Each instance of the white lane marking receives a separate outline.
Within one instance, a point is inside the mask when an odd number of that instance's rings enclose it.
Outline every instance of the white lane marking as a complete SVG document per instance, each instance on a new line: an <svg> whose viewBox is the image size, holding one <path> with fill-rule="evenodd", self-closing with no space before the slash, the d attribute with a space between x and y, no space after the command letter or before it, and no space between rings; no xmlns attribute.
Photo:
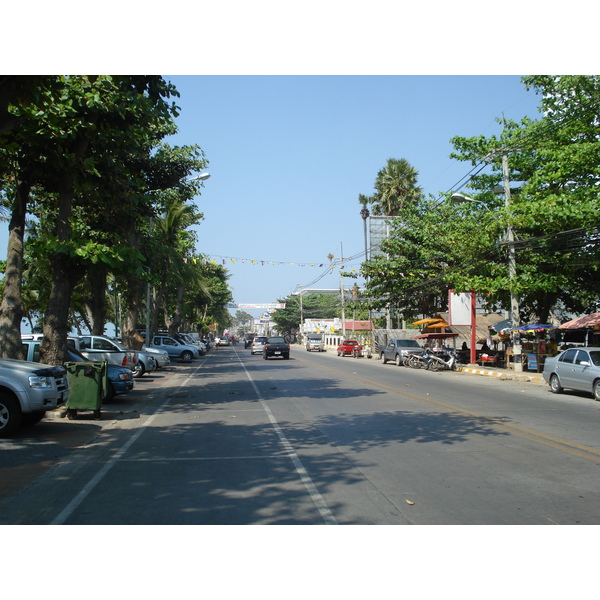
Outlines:
<svg viewBox="0 0 600 600"><path fill-rule="evenodd" d="M270 421L302 481L315 505L324 521L328 525L338 525L336 520L323 499L293 448L293 447L286 437L272 413L247 369L238 355L238 359L257 396Z"/></svg>
<svg viewBox="0 0 600 600"><path fill-rule="evenodd" d="M80 491L75 497L50 524L53 525L62 525L67 520L96 486L106 475L110 470L122 457L129 448L163 411L174 395L180 388L185 386L198 369L202 367L205 361L203 361L168 397L165 401L145 422L95 475Z"/></svg>

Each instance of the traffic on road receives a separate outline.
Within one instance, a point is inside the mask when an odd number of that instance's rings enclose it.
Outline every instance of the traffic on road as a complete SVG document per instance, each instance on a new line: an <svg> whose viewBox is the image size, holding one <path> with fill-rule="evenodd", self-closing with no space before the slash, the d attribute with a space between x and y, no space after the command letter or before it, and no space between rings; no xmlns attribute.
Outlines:
<svg viewBox="0 0 600 600"><path fill-rule="evenodd" d="M136 389L104 407L102 420L46 418L34 428L20 429L13 438L0 440L0 452L6 458L0 485L0 524L478 524L598 524L600 520L597 466L600 456L597 433L600 417L593 396L569 391L555 396L545 383L476 376L469 372L416 370L374 360L347 360L331 352L307 353L301 345L291 345L289 360L266 360L240 345L229 345L209 352L199 360L173 366L136 382Z"/></svg>

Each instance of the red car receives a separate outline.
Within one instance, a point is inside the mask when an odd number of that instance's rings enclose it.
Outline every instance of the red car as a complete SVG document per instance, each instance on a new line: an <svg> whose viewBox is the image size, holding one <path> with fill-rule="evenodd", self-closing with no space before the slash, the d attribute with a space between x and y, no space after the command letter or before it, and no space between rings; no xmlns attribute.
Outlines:
<svg viewBox="0 0 600 600"><path fill-rule="evenodd" d="M350 355L358 357L362 355L362 346L355 340L345 340L337 349L337 356L345 356Z"/></svg>

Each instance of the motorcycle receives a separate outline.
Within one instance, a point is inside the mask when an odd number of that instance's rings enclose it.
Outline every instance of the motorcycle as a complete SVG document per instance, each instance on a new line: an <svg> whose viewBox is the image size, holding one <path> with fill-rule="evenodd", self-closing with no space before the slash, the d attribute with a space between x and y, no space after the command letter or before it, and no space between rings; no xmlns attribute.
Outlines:
<svg viewBox="0 0 600 600"><path fill-rule="evenodd" d="M440 356L433 354L428 354L428 361L427 365L428 369L433 371L446 370L456 370L456 360L457 360L455 351L448 351L448 360L445 360Z"/></svg>

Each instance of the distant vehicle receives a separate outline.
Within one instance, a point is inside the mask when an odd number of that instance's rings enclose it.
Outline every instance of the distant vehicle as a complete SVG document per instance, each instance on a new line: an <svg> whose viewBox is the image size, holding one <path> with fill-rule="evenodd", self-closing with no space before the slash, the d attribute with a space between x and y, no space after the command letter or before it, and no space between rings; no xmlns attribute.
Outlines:
<svg viewBox="0 0 600 600"><path fill-rule="evenodd" d="M404 362L404 358L409 354L423 354L423 349L415 339L390 339L387 346L380 346L379 350L379 354L382 364L386 364L388 361L393 362L398 366L402 365Z"/></svg>
<svg viewBox="0 0 600 600"><path fill-rule="evenodd" d="M251 346L251 354L259 354L263 353L265 344L268 338L265 336L256 336L253 340Z"/></svg>
<svg viewBox="0 0 600 600"><path fill-rule="evenodd" d="M282 357L285 359L289 359L290 355L290 344L286 342L283 337L274 336L268 338L264 345L263 356L264 360L274 357Z"/></svg>
<svg viewBox="0 0 600 600"><path fill-rule="evenodd" d="M255 336L255 334L250 332L244 335L244 348L246 349L250 347Z"/></svg>
<svg viewBox="0 0 600 600"><path fill-rule="evenodd" d="M220 346L229 346L231 345L231 341L229 337L228 336L225 336L218 338L218 341L217 345Z"/></svg>
<svg viewBox="0 0 600 600"><path fill-rule="evenodd" d="M310 334L307 336L306 347L306 351L316 351L321 352L325 350L324 343L320 334Z"/></svg>
<svg viewBox="0 0 600 600"><path fill-rule="evenodd" d="M358 357L362 355L362 347L357 340L345 340L337 349L337 356L347 356L349 355Z"/></svg>
<svg viewBox="0 0 600 600"><path fill-rule="evenodd" d="M543 371L543 378L549 383L551 391L557 394L562 392L564 388L568 388L593 394L595 400L600 400L600 347L583 347L581 348L573 348L565 350L556 356L546 358Z"/></svg>

